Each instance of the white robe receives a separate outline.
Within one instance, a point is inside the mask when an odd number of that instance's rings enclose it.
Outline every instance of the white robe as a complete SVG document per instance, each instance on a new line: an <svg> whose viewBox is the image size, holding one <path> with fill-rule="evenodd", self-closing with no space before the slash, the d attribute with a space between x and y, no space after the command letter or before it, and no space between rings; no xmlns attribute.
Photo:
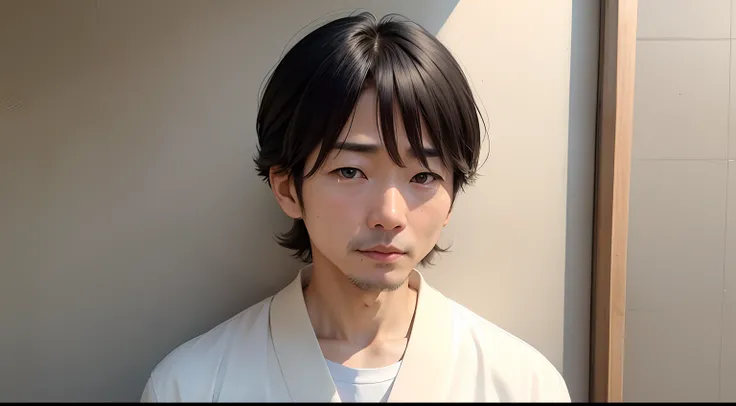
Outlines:
<svg viewBox="0 0 736 406"><path fill-rule="evenodd" d="M311 266L306 266L292 282L276 294L252 306L207 332L186 342L167 355L153 370L143 391L141 402L340 402L305 306L303 290L311 274ZM409 278L410 285L419 291L413 327L398 375L388 398L388 402L528 402L570 402L568 390L560 373L542 354L528 344L446 297L429 285L416 269Z"/></svg>

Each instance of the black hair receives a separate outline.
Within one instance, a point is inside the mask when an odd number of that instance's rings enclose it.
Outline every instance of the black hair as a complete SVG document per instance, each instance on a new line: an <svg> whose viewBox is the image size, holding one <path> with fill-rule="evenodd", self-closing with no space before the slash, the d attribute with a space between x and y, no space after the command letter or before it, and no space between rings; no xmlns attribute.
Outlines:
<svg viewBox="0 0 736 406"><path fill-rule="evenodd" d="M419 25L392 13L378 20L370 13L364 12L356 15L336 19L314 30L299 41L285 54L268 79L260 101L257 119L258 151L254 159L258 173L270 186L269 173L272 167L282 174L288 174L294 182L297 195L301 204L303 180L316 172L334 147L342 130L351 116L361 92L369 84L376 87L380 127L383 143L392 161L403 167L394 130L394 107L398 106L410 146L424 167L428 165L422 144L422 121L442 163L453 171L453 202L459 190L475 179L481 145L479 111L461 67L443 44ZM296 219L291 230L278 237L280 245L295 251L294 256L311 263L312 255L308 231L302 219ZM321 145L315 164L309 173L304 174L306 158ZM434 252L446 250L436 246L422 261L422 265L428 264Z"/></svg>

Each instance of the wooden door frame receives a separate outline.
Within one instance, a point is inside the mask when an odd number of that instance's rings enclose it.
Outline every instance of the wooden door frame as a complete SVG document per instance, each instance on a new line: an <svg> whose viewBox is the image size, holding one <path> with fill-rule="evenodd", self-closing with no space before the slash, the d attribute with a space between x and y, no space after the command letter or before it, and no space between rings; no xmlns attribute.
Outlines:
<svg viewBox="0 0 736 406"><path fill-rule="evenodd" d="M633 112L637 14L637 0L602 0L601 5L599 55L599 77L596 142L595 210L593 234L593 268L591 314L590 393L589 397L591 402L623 402L623 361L626 300L626 271L629 192Z"/></svg>

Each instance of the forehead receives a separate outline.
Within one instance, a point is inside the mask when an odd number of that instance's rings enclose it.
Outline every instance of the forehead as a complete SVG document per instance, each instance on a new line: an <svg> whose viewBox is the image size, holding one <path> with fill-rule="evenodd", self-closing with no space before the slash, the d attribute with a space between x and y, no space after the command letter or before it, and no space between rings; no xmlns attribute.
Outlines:
<svg viewBox="0 0 736 406"><path fill-rule="evenodd" d="M369 86L362 91L356 104L353 113L344 126L338 138L338 144L343 142L368 143L375 145L379 144L385 147L381 133L380 124L378 102L378 96L375 87ZM398 104L394 104L394 112L393 117L397 144L401 150L409 148L410 144L403 123L402 116L400 112ZM428 133L424 120L420 118L422 143L425 148L430 148L434 147Z"/></svg>

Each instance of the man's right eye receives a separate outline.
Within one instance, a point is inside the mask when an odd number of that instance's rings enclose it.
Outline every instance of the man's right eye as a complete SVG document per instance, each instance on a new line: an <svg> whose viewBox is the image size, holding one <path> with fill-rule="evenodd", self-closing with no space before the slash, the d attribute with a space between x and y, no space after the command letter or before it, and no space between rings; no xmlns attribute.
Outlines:
<svg viewBox="0 0 736 406"><path fill-rule="evenodd" d="M336 170L337 173L344 178L348 179L352 179L358 177L365 177L365 176L360 170L356 168L347 167L345 168L340 168Z"/></svg>

